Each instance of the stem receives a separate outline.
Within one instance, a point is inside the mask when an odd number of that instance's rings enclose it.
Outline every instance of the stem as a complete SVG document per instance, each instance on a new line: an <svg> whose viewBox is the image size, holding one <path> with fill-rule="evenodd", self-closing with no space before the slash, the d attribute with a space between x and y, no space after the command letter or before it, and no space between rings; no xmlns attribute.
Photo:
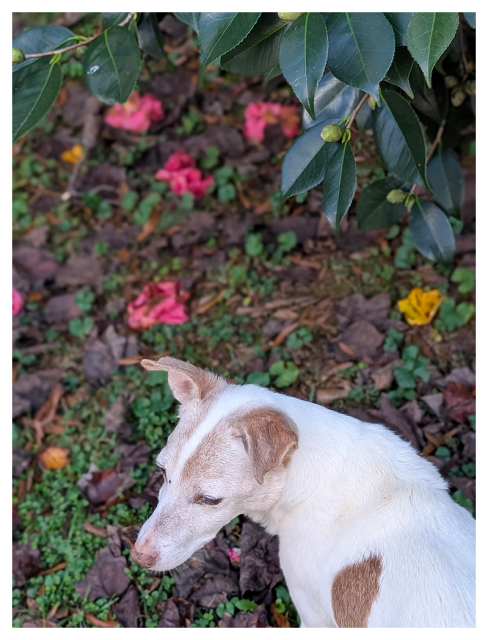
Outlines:
<svg viewBox="0 0 488 640"><path fill-rule="evenodd" d="M87 38L73 45L69 46L56 50L46 52L30 54L25 54L25 59L42 57L45 56L51 56L73 50L82 46L85 46L92 41L97 38L99 34L94 36ZM132 18L134 16L134 12L128 14L128 16L117 26L121 27L125 26Z"/></svg>
<svg viewBox="0 0 488 640"><path fill-rule="evenodd" d="M348 124L346 125L346 129L350 129L354 121L357 114L366 100L369 98L369 94L366 93L352 113L349 120Z"/></svg>
<svg viewBox="0 0 488 640"><path fill-rule="evenodd" d="M428 164L441 140L444 130L446 123L445 118L441 123L433 143L427 155L426 160L426 165ZM414 184L411 189L409 193L415 193L415 190L418 185Z"/></svg>

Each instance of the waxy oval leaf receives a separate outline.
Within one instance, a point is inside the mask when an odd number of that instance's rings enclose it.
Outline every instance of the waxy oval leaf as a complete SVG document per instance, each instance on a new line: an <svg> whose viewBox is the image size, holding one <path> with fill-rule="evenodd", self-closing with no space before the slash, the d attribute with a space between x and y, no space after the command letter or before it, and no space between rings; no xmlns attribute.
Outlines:
<svg viewBox="0 0 488 640"><path fill-rule="evenodd" d="M404 46L406 45L406 32L411 16L411 12L385 12L384 14L390 23L394 31L395 39L397 47Z"/></svg>
<svg viewBox="0 0 488 640"><path fill-rule="evenodd" d="M185 12L187 13L181 12L175 12L174 15L181 21L189 26L197 33L199 33L199 24L201 13L199 12Z"/></svg>
<svg viewBox="0 0 488 640"><path fill-rule="evenodd" d="M332 150L328 150L324 180L323 200L322 204L327 218L334 229L338 228L341 221L347 212L353 200L357 182L356 165L352 151L349 143L336 143L328 146Z"/></svg>
<svg viewBox="0 0 488 640"><path fill-rule="evenodd" d="M464 16L469 25L474 29L476 28L476 13L474 12L464 12Z"/></svg>
<svg viewBox="0 0 488 640"><path fill-rule="evenodd" d="M426 176L426 158L425 143L421 127L417 116L406 100L396 92L384 90L382 94L382 104L375 109L373 117L375 142L381 157L389 172L401 180L419 184L430 190Z"/></svg>
<svg viewBox="0 0 488 640"><path fill-rule="evenodd" d="M328 68L336 77L346 84L359 88L373 96L375 100L379 101L379 83L385 76L393 60L395 48L395 39L393 29L383 13L370 13L332 13L327 20L327 26L329 37L329 47Z"/></svg>
<svg viewBox="0 0 488 640"><path fill-rule="evenodd" d="M404 47L397 47L394 59L385 79L387 81L403 90L409 97L414 98L414 93L410 85L410 74L415 63L408 50Z"/></svg>
<svg viewBox="0 0 488 640"><path fill-rule="evenodd" d="M417 13L413 12L407 28L407 46L412 56L418 63L426 79L427 85L431 87L432 70L438 60L454 39L459 23L458 12L433 12Z"/></svg>
<svg viewBox="0 0 488 640"><path fill-rule="evenodd" d="M225 54L236 47L247 36L258 20L262 13L248 13L238 12L230 13L206 12L201 14L199 23L201 48L201 65L207 65L213 63Z"/></svg>
<svg viewBox="0 0 488 640"><path fill-rule="evenodd" d="M127 101L137 81L139 73L139 48L135 39L126 27L112 27L105 31L89 45L83 60L83 74L93 95L106 104L123 103Z"/></svg>
<svg viewBox="0 0 488 640"><path fill-rule="evenodd" d="M305 13L292 23L284 35L281 43L279 57L281 69L285 78L291 86L300 101L311 117L315 117L314 101L318 84L322 77L327 62L328 46L327 28L324 19L320 13Z"/></svg>
<svg viewBox="0 0 488 640"><path fill-rule="evenodd" d="M406 183L391 176L383 179L377 180L362 190L357 202L356 209L356 213L359 230L364 231L376 230L389 227L399 221L406 212L405 203L393 204L386 199L391 190L400 189L406 190Z"/></svg>
<svg viewBox="0 0 488 640"><path fill-rule="evenodd" d="M290 23L280 19L276 13L264 13L246 38L236 47L221 57L221 64L224 69L246 76L263 74L279 64L279 49L284 32Z"/></svg>
<svg viewBox="0 0 488 640"><path fill-rule="evenodd" d="M139 46L144 52L156 59L160 59L164 57L164 38L155 13L149 12L143 12L137 26L137 31Z"/></svg>
<svg viewBox="0 0 488 640"><path fill-rule="evenodd" d="M324 176L327 156L327 148L332 143L327 143L319 136L325 123L320 123L307 131L298 138L288 150L283 163L282 174L282 184L281 189L284 197L295 195L309 190L321 182Z"/></svg>
<svg viewBox="0 0 488 640"><path fill-rule="evenodd" d="M450 223L444 212L433 203L420 199L413 207L410 214L409 226L413 239L418 250L427 258L445 263L451 261L455 250L455 240L453 231Z"/></svg>
<svg viewBox="0 0 488 640"><path fill-rule="evenodd" d="M460 219L464 196L465 185L462 169L459 163L451 151L443 151L440 153L436 153L429 162L427 168L428 179L433 191L434 200L443 210L449 216L453 216Z"/></svg>
<svg viewBox="0 0 488 640"><path fill-rule="evenodd" d="M340 119L350 114L358 104L363 94L362 90L346 85L330 73L325 74L319 83L315 97L315 121L304 110L303 115L303 123L305 130L319 123L327 120Z"/></svg>
<svg viewBox="0 0 488 640"><path fill-rule="evenodd" d="M12 114L13 138L14 142L34 127L38 122L48 111L54 102L61 87L61 79L62 75L59 63L51 64L52 58L46 56L35 60L33 64L26 66L13 75L13 109Z"/></svg>
<svg viewBox="0 0 488 640"><path fill-rule="evenodd" d="M75 34L65 27L57 25L46 25L46 26L30 28L18 35L13 41L12 46L20 49L26 54L42 53L66 46L70 46L76 42ZM31 58L12 66L12 71L17 72L22 68L35 62L39 58Z"/></svg>

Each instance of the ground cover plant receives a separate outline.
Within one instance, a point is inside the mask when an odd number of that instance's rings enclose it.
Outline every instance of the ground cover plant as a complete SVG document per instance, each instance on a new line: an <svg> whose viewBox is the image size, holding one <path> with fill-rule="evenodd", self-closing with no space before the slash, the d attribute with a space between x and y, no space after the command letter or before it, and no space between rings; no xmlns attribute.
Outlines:
<svg viewBox="0 0 488 640"><path fill-rule="evenodd" d="M84 52L73 48L54 61L64 80L48 111L15 138L13 158L13 627L296 627L300 623L280 571L277 540L241 516L176 571L157 576L135 564L128 555L139 528L157 503L158 487L155 458L176 423L176 406L163 373L147 373L138 366L141 359L173 355L237 381L257 383L391 428L437 466L448 482L453 500L476 513L475 305L475 140L473 116L474 41L473 16L462 16L442 59L433 61L431 91L422 70L415 77L424 89L413 96L382 80L374 112L366 99L351 123L345 144L321 142L352 154L357 180L351 195L350 215L335 223L327 213L321 179L284 198L283 181L290 154L314 126L300 110L318 102L290 87L290 75L225 69L225 53L208 44L196 19L166 14L133 16L122 28L126 13L104 22L105 29L126 29L132 39L136 22L143 61L125 99L108 106L89 93L82 67L100 29L101 14L14 14L14 47L33 28L65 29L92 40ZM415 196L450 220L453 236L452 255L423 255L416 234L406 204L385 199L402 185L382 155L375 118L399 98L418 114L426 146L428 184L415 190ZM306 19L274 16L282 45ZM319 131L352 113L368 90L349 87L360 99L334 122L319 121ZM439 122L435 110L439 94L447 97L447 110ZM249 19L247 39L264 18ZM371 211L387 224L366 224ZM329 16L323 21L329 35L329 61L332 39ZM285 72L280 46L272 49ZM397 41L395 55L409 48ZM45 52L61 43L48 39ZM156 40L161 48L147 49Z"/></svg>

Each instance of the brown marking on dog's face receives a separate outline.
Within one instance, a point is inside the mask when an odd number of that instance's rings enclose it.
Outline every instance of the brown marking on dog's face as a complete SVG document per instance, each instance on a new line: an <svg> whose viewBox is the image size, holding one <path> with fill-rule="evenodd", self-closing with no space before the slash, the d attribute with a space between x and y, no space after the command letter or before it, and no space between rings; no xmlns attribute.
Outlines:
<svg viewBox="0 0 488 640"><path fill-rule="evenodd" d="M377 555L372 555L360 562L349 565L343 568L335 577L332 584L332 606L337 626L343 628L363 628L367 626L371 608L379 593L379 582L382 570L381 558Z"/></svg>

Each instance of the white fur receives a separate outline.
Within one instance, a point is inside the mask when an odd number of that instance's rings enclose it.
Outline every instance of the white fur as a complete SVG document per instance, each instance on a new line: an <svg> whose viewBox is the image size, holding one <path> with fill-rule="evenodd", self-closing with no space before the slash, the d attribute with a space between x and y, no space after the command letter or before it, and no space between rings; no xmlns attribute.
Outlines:
<svg viewBox="0 0 488 640"><path fill-rule="evenodd" d="M381 556L382 570L379 595L372 606L367 624L372 627L475 627L475 522L471 515L450 498L446 485L435 467L423 458L407 443L383 426L365 423L314 404L272 392L254 385L228 385L195 433L184 446L181 459L168 470L172 483L162 488L159 503L154 513L142 528L137 544L149 546L159 557L153 569L168 569L185 560L232 518L242 513L263 524L270 533L279 535L280 561L291 596L305 627L337 627L331 603L331 584L340 570L373 554ZM218 481L197 480L207 495L226 498L218 506L210 507L190 504L195 487L178 482L184 463L214 425L240 407L250 410L257 407L273 407L288 415L298 428L299 445L287 467L266 473L264 485L254 481L246 451L232 436L229 423L229 446L215 451L216 459L226 456L228 472ZM173 441L179 436L177 427L159 457L170 462Z"/></svg>

